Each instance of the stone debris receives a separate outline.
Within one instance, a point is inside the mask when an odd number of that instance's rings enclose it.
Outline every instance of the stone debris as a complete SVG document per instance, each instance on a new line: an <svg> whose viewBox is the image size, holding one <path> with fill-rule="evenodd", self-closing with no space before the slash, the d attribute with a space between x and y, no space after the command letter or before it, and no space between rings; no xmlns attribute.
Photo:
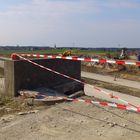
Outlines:
<svg viewBox="0 0 140 140"><path fill-rule="evenodd" d="M106 122L106 124L110 124L110 122Z"/></svg>
<svg viewBox="0 0 140 140"><path fill-rule="evenodd" d="M115 122L111 123L113 122L107 122L107 125L108 123L110 127L116 127L114 126L119 125Z"/></svg>
<svg viewBox="0 0 140 140"><path fill-rule="evenodd" d="M66 131L69 133L71 133L71 130Z"/></svg>
<svg viewBox="0 0 140 140"><path fill-rule="evenodd" d="M104 120L108 120L110 118L106 117L105 116Z"/></svg>
<svg viewBox="0 0 140 140"><path fill-rule="evenodd" d="M5 109L5 107L0 107L0 112L4 111Z"/></svg>
<svg viewBox="0 0 140 140"><path fill-rule="evenodd" d="M14 119L14 115L7 115L9 116L4 116L0 118L0 121L3 121L5 123L9 122Z"/></svg>
<svg viewBox="0 0 140 140"><path fill-rule="evenodd" d="M54 124L52 127L56 128L57 126Z"/></svg>
<svg viewBox="0 0 140 140"><path fill-rule="evenodd" d="M19 112L18 115L25 115L35 113L36 113L40 110L31 110L31 111Z"/></svg>
<svg viewBox="0 0 140 140"><path fill-rule="evenodd" d="M98 136L102 136L102 134L100 133L97 134Z"/></svg>
<svg viewBox="0 0 140 140"><path fill-rule="evenodd" d="M0 101L0 106L3 106L4 104L4 102Z"/></svg>
<svg viewBox="0 0 140 140"><path fill-rule="evenodd" d="M96 130L96 132L98 136L102 136L102 133L98 130Z"/></svg>
<svg viewBox="0 0 140 140"><path fill-rule="evenodd" d="M96 130L97 133L100 131Z"/></svg>
<svg viewBox="0 0 140 140"><path fill-rule="evenodd" d="M8 112L11 112L13 110L10 108L6 108L4 109Z"/></svg>
<svg viewBox="0 0 140 140"><path fill-rule="evenodd" d="M129 125L125 124L122 124L123 127L127 127Z"/></svg>
<svg viewBox="0 0 140 140"><path fill-rule="evenodd" d="M101 125L101 127L105 127L105 125Z"/></svg>

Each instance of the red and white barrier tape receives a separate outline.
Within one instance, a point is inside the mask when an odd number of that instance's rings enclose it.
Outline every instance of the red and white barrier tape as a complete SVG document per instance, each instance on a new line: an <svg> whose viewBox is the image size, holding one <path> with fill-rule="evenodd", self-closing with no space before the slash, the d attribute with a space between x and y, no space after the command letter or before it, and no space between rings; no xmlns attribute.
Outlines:
<svg viewBox="0 0 140 140"><path fill-rule="evenodd" d="M41 65L36 63L37 62L34 62L28 59L23 57L18 54L14 53L13 55L12 53L12 58L14 58L18 57L24 60L30 62L28 63L32 63L32 64L37 66L41 68L54 73L58 75L60 75L64 77L75 81L80 83L84 85L88 85L89 87L94 88L94 89L107 95L111 98L113 98L123 102L127 104L128 105L135 107L137 109L138 109L140 108L136 106L120 98L116 96L112 96L114 95L111 93L109 93L103 90L98 88L98 87L88 84L87 83L74 78L69 76L56 71Z"/></svg>
<svg viewBox="0 0 140 140"><path fill-rule="evenodd" d="M118 60L104 59L99 59L85 58L81 58L68 56L64 57L66 56L61 56L51 55L37 54L20 54L21 56L26 57L31 57L42 58L46 58L44 59L48 58L55 59L53 58L62 59L74 60L85 61L95 62L104 63L110 63L124 65L122 64L133 65L140 66L140 61L130 62L132 61Z"/></svg>
<svg viewBox="0 0 140 140"><path fill-rule="evenodd" d="M77 98L78 99L64 98L65 100L70 101L84 102L87 103L96 104L104 106L108 106L117 108L122 109L128 110L131 111L140 112L140 109L138 108L128 106L121 104L112 103L102 102L90 100L79 99Z"/></svg>
<svg viewBox="0 0 140 140"><path fill-rule="evenodd" d="M48 101L48 99L52 99L51 100L53 99L69 101L76 102L81 102L95 104L99 105L112 107L120 109L122 109L135 112L140 112L140 108L136 108L121 104L114 103L102 102L84 99L76 98L76 99L60 96L50 96L44 95L40 93L38 93L34 95L33 96L37 102L38 101ZM30 97L28 93L23 91L20 93L21 96L26 97ZM35 97L39 96L44 97L40 99L35 98Z"/></svg>
<svg viewBox="0 0 140 140"><path fill-rule="evenodd" d="M136 112L140 112L140 109L138 108L128 106L121 104L112 103L102 102L90 100L79 99L77 98L75 99L62 97L58 97L58 99L63 99L67 101L72 101L81 102L94 104L98 104L99 105L112 107L116 108L123 109Z"/></svg>

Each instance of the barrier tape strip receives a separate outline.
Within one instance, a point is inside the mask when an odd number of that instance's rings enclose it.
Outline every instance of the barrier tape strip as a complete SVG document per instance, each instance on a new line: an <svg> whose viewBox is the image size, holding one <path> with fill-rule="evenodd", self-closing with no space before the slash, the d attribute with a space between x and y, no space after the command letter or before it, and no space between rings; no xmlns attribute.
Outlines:
<svg viewBox="0 0 140 140"><path fill-rule="evenodd" d="M42 58L46 58L44 59L48 58L55 59L53 58L64 59L73 60L88 61L93 62L106 63L110 63L124 65L122 64L133 65L140 66L140 61L130 62L132 61L118 60L104 59L98 59L86 58L82 58L67 56L61 56L51 55L37 54L20 54L21 56L26 57L33 57Z"/></svg>
<svg viewBox="0 0 140 140"><path fill-rule="evenodd" d="M75 98L77 99L71 98L60 96L50 96L44 95L40 93L38 93L33 96L36 101L48 101L48 99L55 99L68 101L77 102L82 102L86 103L95 104L103 106L107 106L115 108L122 109L135 112L140 112L140 108L136 108L128 106L123 104L111 103L105 102L95 101L87 99ZM22 97L28 97L27 93L23 91L21 91L20 94ZM38 99L37 99L37 96L41 96L44 98Z"/></svg>
<svg viewBox="0 0 140 140"><path fill-rule="evenodd" d="M21 56L18 54L14 53L10 56L13 58L18 57L30 63L32 63L32 64L37 66L41 68L54 73L58 75L60 75L64 77L75 81L80 83L84 85L88 85L90 87L94 88L94 89L107 95L111 98L113 98L123 102L127 104L128 105L135 107L137 109L138 109L140 108L136 106L118 97L113 95L112 93L109 93L95 86L88 84L87 83L74 78L69 76L56 71L41 65L28 59Z"/></svg>

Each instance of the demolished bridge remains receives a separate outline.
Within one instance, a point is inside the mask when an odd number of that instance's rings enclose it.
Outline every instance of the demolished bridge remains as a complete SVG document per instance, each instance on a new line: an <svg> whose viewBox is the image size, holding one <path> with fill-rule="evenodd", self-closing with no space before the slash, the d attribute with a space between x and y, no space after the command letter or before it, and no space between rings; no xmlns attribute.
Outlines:
<svg viewBox="0 0 140 140"><path fill-rule="evenodd" d="M80 84L64 77L60 76L48 71L43 70L36 66L31 64L24 60L15 60L3 58L4 59L0 60L1 68L3 72L3 76L4 77L0 78L0 82L4 84L0 86L0 96L5 96L12 97L17 96L19 95L18 91L22 89L35 90L33 89L42 88L47 88L56 90L58 93L69 94L83 89L83 86ZM77 79L81 80L81 65L80 61L65 60L55 59L33 59L32 61L55 70L57 69L60 72L71 76Z"/></svg>

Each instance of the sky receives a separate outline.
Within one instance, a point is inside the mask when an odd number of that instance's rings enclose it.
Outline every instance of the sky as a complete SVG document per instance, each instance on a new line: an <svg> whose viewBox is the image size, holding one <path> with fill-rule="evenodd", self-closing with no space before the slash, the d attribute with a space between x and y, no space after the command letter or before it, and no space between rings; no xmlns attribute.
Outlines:
<svg viewBox="0 0 140 140"><path fill-rule="evenodd" d="M28 45L39 46L54 46L55 44L59 47L136 47L140 48L140 0L0 0L0 45L6 46L7 45L17 45L24 46Z"/></svg>

